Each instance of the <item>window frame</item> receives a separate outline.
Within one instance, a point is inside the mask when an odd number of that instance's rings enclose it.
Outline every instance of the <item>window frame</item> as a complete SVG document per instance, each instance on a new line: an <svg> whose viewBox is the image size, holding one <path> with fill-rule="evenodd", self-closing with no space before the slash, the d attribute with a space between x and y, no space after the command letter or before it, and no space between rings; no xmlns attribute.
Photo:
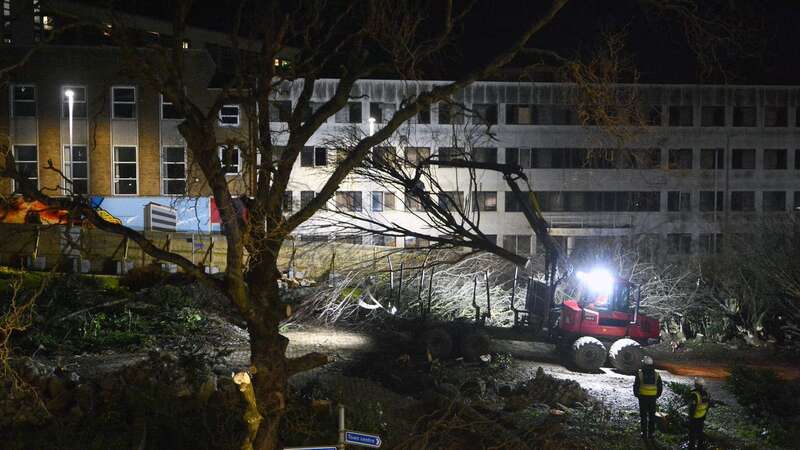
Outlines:
<svg viewBox="0 0 800 450"><path fill-rule="evenodd" d="M14 118L38 118L38 88L36 84L22 83L18 84L10 84L9 89L10 89L11 117ZM33 88L33 100L17 100L15 93L16 88ZM16 104L21 102L22 103L32 103L34 109L32 115L20 115L16 113ZM19 144L23 146L27 144ZM37 153L38 155L38 148Z"/></svg>
<svg viewBox="0 0 800 450"><path fill-rule="evenodd" d="M39 187L40 173L40 169L38 159L39 155L38 148L38 144L25 144L17 143L12 145L12 153L17 171L19 171L19 164L34 164L36 168L36 174L35 178L28 177L28 180L35 180L37 190ZM28 160L18 160L16 151L18 147L33 147L36 157L36 161ZM16 192L18 188L16 180L14 180L13 187L14 191Z"/></svg>
<svg viewBox="0 0 800 450"><path fill-rule="evenodd" d="M187 150L185 145L162 145L161 148L160 162L161 172L161 193L165 196L178 196L186 194L188 185L188 173ZM183 151L183 158L182 162L169 162L165 161L166 149L169 148L181 148ZM184 165L184 178L171 178L167 177L168 171L166 165ZM184 188L182 193L168 193L166 187L169 181L177 181L181 179L184 183Z"/></svg>
<svg viewBox="0 0 800 450"><path fill-rule="evenodd" d="M84 144L75 145L63 144L62 161L62 170L64 175L68 177L70 181L72 194L76 194L74 188L74 182L76 179L74 173L74 166L75 162L73 159L74 153L70 152L76 147L85 147L86 160L79 163L86 165L86 177L77 178L77 180L82 180L86 182L86 192L81 192L77 194L88 195L90 191L90 186L89 182L90 178L90 160L88 152L88 145ZM62 189L65 195L68 195L69 191L65 185ZM67 157L69 154L69 160Z"/></svg>
<svg viewBox="0 0 800 450"><path fill-rule="evenodd" d="M137 87L130 85L119 85L111 87L111 118L114 120L138 120L138 106L137 108L138 96ZM133 89L133 101L117 101L115 98L115 92L122 89ZM122 117L118 116L115 107L116 104L125 105L133 105L133 112L132 117Z"/></svg>
<svg viewBox="0 0 800 450"><path fill-rule="evenodd" d="M168 120L170 121L175 120L177 121L186 119L184 117L165 117L164 111L164 107L167 105L174 107L174 103L165 100L163 94L159 94L159 106L160 120ZM178 114L176 110L176 114Z"/></svg>
<svg viewBox="0 0 800 450"><path fill-rule="evenodd" d="M228 128L237 128L241 126L241 106L238 104L223 104L218 113L218 123L219 127ZM235 124L233 123L225 123L223 120L224 117L234 117L233 115L227 114L223 114L223 110L226 108L236 108L237 112L235 116L236 120Z"/></svg>
<svg viewBox="0 0 800 450"><path fill-rule="evenodd" d="M111 173L112 187L112 192L114 196L135 196L139 194L139 183L140 175L139 170L138 145L115 145L111 147L112 155ZM120 178L116 176L117 168L118 164L128 164L126 165L134 164L135 166L136 178ZM117 148L134 148L135 162L117 162ZM134 193L118 193L116 184L122 180L131 180L131 179L135 180L135 184L136 188Z"/></svg>
<svg viewBox="0 0 800 450"><path fill-rule="evenodd" d="M242 174L243 166L241 147L238 145L219 145L218 148L218 156L221 167L225 176L237 176ZM235 149L237 152L237 157L236 172L231 172L226 170L225 167L231 167L234 165L225 165L223 161L223 150L227 148L228 149Z"/></svg>

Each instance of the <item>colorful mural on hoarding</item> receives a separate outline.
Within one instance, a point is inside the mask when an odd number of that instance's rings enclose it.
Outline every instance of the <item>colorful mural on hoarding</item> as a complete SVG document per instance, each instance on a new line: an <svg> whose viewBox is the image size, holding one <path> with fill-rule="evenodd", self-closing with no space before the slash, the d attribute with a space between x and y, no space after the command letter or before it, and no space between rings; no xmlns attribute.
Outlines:
<svg viewBox="0 0 800 450"><path fill-rule="evenodd" d="M119 223L134 229L140 230L144 229L145 219L145 206L151 203L167 206L174 209L176 213L176 231L185 232L206 233L210 231L211 223L210 200L204 197L175 199L171 197L107 197L93 196L91 200L91 204L105 220L114 223ZM82 218L70 218L67 211L48 207L41 202L25 200L22 196L16 196L0 204L0 223L11 224L29 224L66 225L71 219L75 225L85 225Z"/></svg>

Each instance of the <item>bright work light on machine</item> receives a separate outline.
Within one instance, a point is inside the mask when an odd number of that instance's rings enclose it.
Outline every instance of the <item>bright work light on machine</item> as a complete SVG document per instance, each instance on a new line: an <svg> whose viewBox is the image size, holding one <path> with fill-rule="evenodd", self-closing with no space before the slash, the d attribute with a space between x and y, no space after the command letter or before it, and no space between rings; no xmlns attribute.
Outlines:
<svg viewBox="0 0 800 450"><path fill-rule="evenodd" d="M612 292L614 284L614 279L608 270L600 268L595 268L588 272L578 271L576 274L577 278L591 290L599 294L608 295Z"/></svg>

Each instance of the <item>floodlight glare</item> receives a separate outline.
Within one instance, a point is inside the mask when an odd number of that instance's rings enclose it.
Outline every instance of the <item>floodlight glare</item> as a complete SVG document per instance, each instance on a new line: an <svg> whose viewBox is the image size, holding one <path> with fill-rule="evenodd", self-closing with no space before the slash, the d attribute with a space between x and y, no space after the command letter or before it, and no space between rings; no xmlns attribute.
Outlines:
<svg viewBox="0 0 800 450"><path fill-rule="evenodd" d="M64 93L66 97L70 99L70 100L73 99L74 95L74 91L71 89L66 89Z"/></svg>
<svg viewBox="0 0 800 450"><path fill-rule="evenodd" d="M609 295L612 291L614 284L614 279L608 270L601 268L594 268L588 273L580 271L576 273L577 278L588 287L591 291L601 294Z"/></svg>

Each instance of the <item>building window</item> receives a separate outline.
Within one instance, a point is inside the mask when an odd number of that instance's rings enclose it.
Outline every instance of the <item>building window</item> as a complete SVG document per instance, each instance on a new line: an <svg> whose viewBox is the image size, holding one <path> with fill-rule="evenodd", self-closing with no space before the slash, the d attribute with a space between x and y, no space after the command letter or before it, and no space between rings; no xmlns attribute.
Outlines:
<svg viewBox="0 0 800 450"><path fill-rule="evenodd" d="M487 163L497 163L497 148L481 147L477 147L472 149L471 154L472 160L476 162Z"/></svg>
<svg viewBox="0 0 800 450"><path fill-rule="evenodd" d="M386 211L395 209L395 197L394 193L390 192L377 191L373 191L371 194L371 206L373 211L378 212Z"/></svg>
<svg viewBox="0 0 800 450"><path fill-rule="evenodd" d="M721 127L725 126L725 106L703 106L701 112L701 126L706 127Z"/></svg>
<svg viewBox="0 0 800 450"><path fill-rule="evenodd" d="M431 150L427 147L405 147L404 151L405 159L406 164L410 165L415 166L419 165L420 163L429 159L431 155Z"/></svg>
<svg viewBox="0 0 800 450"><path fill-rule="evenodd" d="M475 114L474 123L477 123L487 125L494 125L498 123L498 108L497 104L474 104L472 108Z"/></svg>
<svg viewBox="0 0 800 450"><path fill-rule="evenodd" d="M762 194L762 208L764 212L786 212L786 191L764 191Z"/></svg>
<svg viewBox="0 0 800 450"><path fill-rule="evenodd" d="M405 207L407 211L418 212L424 212L425 208L423 204L419 198L410 192L406 192L406 198Z"/></svg>
<svg viewBox="0 0 800 450"><path fill-rule="evenodd" d="M504 194L504 212L523 212L523 206L520 199L515 195L513 191L506 191Z"/></svg>
<svg viewBox="0 0 800 450"><path fill-rule="evenodd" d="M732 169L739 170L750 170L755 169L755 149L733 149L731 157L732 159Z"/></svg>
<svg viewBox="0 0 800 450"><path fill-rule="evenodd" d="M565 105L535 105L533 111L533 115L532 119L534 124L543 125L578 125L579 123L576 111L573 106Z"/></svg>
<svg viewBox="0 0 800 450"><path fill-rule="evenodd" d="M404 242L406 248L426 248L430 246L430 241L426 239L414 237L405 237Z"/></svg>
<svg viewBox="0 0 800 450"><path fill-rule="evenodd" d="M374 119L376 123L385 123L389 121L394 115L396 111L396 106L394 103L378 102L370 102L370 118Z"/></svg>
<svg viewBox="0 0 800 450"><path fill-rule="evenodd" d="M796 170L800 170L800 149L795 149L795 152L794 169Z"/></svg>
<svg viewBox="0 0 800 450"><path fill-rule="evenodd" d="M87 118L87 107L86 88L81 86L66 86L62 88L62 116L65 120L69 118L69 102L66 93L70 89L73 93L73 106L72 115L73 119L83 119Z"/></svg>
<svg viewBox="0 0 800 450"><path fill-rule="evenodd" d="M788 115L786 107L782 107L766 106L764 109L764 127L788 127Z"/></svg>
<svg viewBox="0 0 800 450"><path fill-rule="evenodd" d="M440 147L438 150L438 156L440 161L467 161L467 156L463 148L455 147Z"/></svg>
<svg viewBox="0 0 800 450"><path fill-rule="evenodd" d="M707 255L714 254L722 252L722 234L704 233L699 234L699 248L702 253Z"/></svg>
<svg viewBox="0 0 800 450"><path fill-rule="evenodd" d="M735 106L733 109L733 127L755 127L757 122L757 116L756 107Z"/></svg>
<svg viewBox="0 0 800 450"><path fill-rule="evenodd" d="M327 148L323 147L304 146L301 152L301 167L305 167L326 166L328 162L328 152Z"/></svg>
<svg viewBox="0 0 800 450"><path fill-rule="evenodd" d="M674 127L676 126L687 127L693 126L693 107L690 105L686 106L669 106L669 126Z"/></svg>
<svg viewBox="0 0 800 450"><path fill-rule="evenodd" d="M508 251L521 255L527 255L531 254L531 235L505 235L503 238L503 248Z"/></svg>
<svg viewBox="0 0 800 450"><path fill-rule="evenodd" d="M285 212L292 212L293 210L293 192L291 191L285 191L283 195L282 208L284 213Z"/></svg>
<svg viewBox="0 0 800 450"><path fill-rule="evenodd" d="M240 109L239 105L225 105L220 108L219 114L219 125L223 127L240 127Z"/></svg>
<svg viewBox="0 0 800 450"><path fill-rule="evenodd" d="M114 195L136 195L138 191L137 174L137 148L133 146L114 146L113 177Z"/></svg>
<svg viewBox="0 0 800 450"><path fill-rule="evenodd" d="M418 124L430 124L431 116L430 107L423 107L415 116L412 120L412 124L414 122Z"/></svg>
<svg viewBox="0 0 800 450"><path fill-rule="evenodd" d="M686 212L691 211L691 196L689 192L669 191L668 194L668 201L667 210L671 212Z"/></svg>
<svg viewBox="0 0 800 450"><path fill-rule="evenodd" d="M534 123L533 105L522 105L506 104L506 124L520 124L527 125Z"/></svg>
<svg viewBox="0 0 800 450"><path fill-rule="evenodd" d="M462 106L450 103L439 103L438 114L438 124L464 124L464 114Z"/></svg>
<svg viewBox="0 0 800 450"><path fill-rule="evenodd" d="M64 174L68 181L64 191L68 194L77 195L85 195L89 193L88 186L88 154L86 145L71 145L73 146L66 145L64 148Z"/></svg>
<svg viewBox="0 0 800 450"><path fill-rule="evenodd" d="M316 196L316 195L315 191L301 191L300 206L302 208L306 207Z"/></svg>
<svg viewBox="0 0 800 450"><path fill-rule="evenodd" d="M687 255L691 253L691 234L683 233L672 233L667 235L668 253L672 255Z"/></svg>
<svg viewBox="0 0 800 450"><path fill-rule="evenodd" d="M185 148L181 146L166 146L162 148L162 188L164 195L183 195L186 191L186 155Z"/></svg>
<svg viewBox="0 0 800 450"><path fill-rule="evenodd" d="M764 155L763 168L766 170L787 170L787 149L764 149Z"/></svg>
<svg viewBox="0 0 800 450"><path fill-rule="evenodd" d="M660 191L544 191L535 193L541 210L551 212L655 212L660 210Z"/></svg>
<svg viewBox="0 0 800 450"><path fill-rule="evenodd" d="M36 87L32 85L12 85L12 111L14 117L35 117L37 112L36 97Z"/></svg>
<svg viewBox="0 0 800 450"><path fill-rule="evenodd" d="M292 104L290 100L280 101L275 100L269 102L269 116L270 122L289 122L292 114Z"/></svg>
<svg viewBox="0 0 800 450"><path fill-rule="evenodd" d="M395 247L396 245L396 236L387 236L379 234L372 234L372 244L376 246Z"/></svg>
<svg viewBox="0 0 800 450"><path fill-rule="evenodd" d="M730 211L755 211L755 191L731 191L731 196Z"/></svg>
<svg viewBox="0 0 800 450"><path fill-rule="evenodd" d="M137 114L136 109L136 87L112 87L112 118L119 119L135 119Z"/></svg>
<svg viewBox="0 0 800 450"><path fill-rule="evenodd" d="M446 191L439 193L438 198L440 208L444 209L451 212L457 212L455 211L464 212L464 193L461 191Z"/></svg>
<svg viewBox="0 0 800 450"><path fill-rule="evenodd" d="M183 117L176 109L174 104L165 100L163 95L160 95L161 109L161 119L168 120L183 119Z"/></svg>
<svg viewBox="0 0 800 450"><path fill-rule="evenodd" d="M723 211L724 199L723 191L699 191L699 210L702 212Z"/></svg>
<svg viewBox="0 0 800 450"><path fill-rule="evenodd" d="M335 113L335 123L362 123L362 106L361 102L348 102L348 105Z"/></svg>
<svg viewBox="0 0 800 450"><path fill-rule="evenodd" d="M663 109L661 105L651 105L648 109L646 119L646 124L649 126L663 126Z"/></svg>
<svg viewBox="0 0 800 450"><path fill-rule="evenodd" d="M700 168L704 170L718 170L724 168L724 149L701 149L700 160Z"/></svg>
<svg viewBox="0 0 800 450"><path fill-rule="evenodd" d="M338 191L335 195L335 200L337 209L346 211L359 212L362 210L362 191Z"/></svg>
<svg viewBox="0 0 800 450"><path fill-rule="evenodd" d="M223 173L229 175L237 174L241 172L241 155L240 148L235 145L224 145L219 147L219 158Z"/></svg>
<svg viewBox="0 0 800 450"><path fill-rule="evenodd" d="M796 211L800 211L800 191L795 191L793 197L794 197L793 208Z"/></svg>
<svg viewBox="0 0 800 450"><path fill-rule="evenodd" d="M474 192L473 199L473 210L482 211L497 211L497 192L493 191L481 191L477 192Z"/></svg>
<svg viewBox="0 0 800 450"><path fill-rule="evenodd" d="M37 147L36 145L13 145L13 155L15 160L16 170L23 176L29 180L33 181L35 187L38 187L38 170Z"/></svg>
<svg viewBox="0 0 800 450"><path fill-rule="evenodd" d="M669 149L669 169L676 170L688 170L693 168L693 149Z"/></svg>

